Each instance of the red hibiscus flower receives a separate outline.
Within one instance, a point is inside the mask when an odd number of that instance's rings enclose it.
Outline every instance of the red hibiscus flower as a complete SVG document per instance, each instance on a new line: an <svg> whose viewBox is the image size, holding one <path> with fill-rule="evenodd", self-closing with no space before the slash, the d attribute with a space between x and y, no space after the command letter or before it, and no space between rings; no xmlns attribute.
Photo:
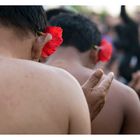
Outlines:
<svg viewBox="0 0 140 140"><path fill-rule="evenodd" d="M107 40L103 39L102 39L100 47L100 50L98 55L99 61L105 62L109 61L112 55L112 47L111 42L110 44Z"/></svg>
<svg viewBox="0 0 140 140"><path fill-rule="evenodd" d="M53 26L50 26L46 27L46 28L44 32L45 33L50 33L52 35L52 39L48 42L46 43L42 50L42 52L41 56L43 57L47 57L54 53L58 47L62 44L63 41L62 34L63 31L61 27Z"/></svg>

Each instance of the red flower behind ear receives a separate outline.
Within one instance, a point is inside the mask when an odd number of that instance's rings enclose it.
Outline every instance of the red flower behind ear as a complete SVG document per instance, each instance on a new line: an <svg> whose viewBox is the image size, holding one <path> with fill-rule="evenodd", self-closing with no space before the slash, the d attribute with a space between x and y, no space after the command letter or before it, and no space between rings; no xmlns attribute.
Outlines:
<svg viewBox="0 0 140 140"><path fill-rule="evenodd" d="M44 57L48 57L49 56L55 52L58 46L59 47L62 43L63 42L62 33L63 31L61 27L53 26L50 26L46 27L46 28L44 32L45 33L50 33L52 35L52 39L48 42L46 43L42 50L42 52L41 56Z"/></svg>
<svg viewBox="0 0 140 140"><path fill-rule="evenodd" d="M110 44L107 40L103 39L102 39L100 47L100 50L98 55L99 61L105 62L109 61L112 55L112 47L111 42Z"/></svg>

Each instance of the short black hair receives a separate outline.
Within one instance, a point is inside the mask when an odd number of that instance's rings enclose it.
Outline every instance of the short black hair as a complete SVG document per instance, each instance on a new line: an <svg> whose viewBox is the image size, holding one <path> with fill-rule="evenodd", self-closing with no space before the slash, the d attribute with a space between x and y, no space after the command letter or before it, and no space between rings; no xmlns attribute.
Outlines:
<svg viewBox="0 0 140 140"><path fill-rule="evenodd" d="M66 47L70 45L76 48L81 52L84 52L91 49L91 47L95 45L99 45L101 41L101 35L95 23L94 23L88 18L79 14L74 13L72 14L59 14L59 15L52 18L49 22L50 24L54 26L58 26L62 27L63 31L63 42L62 46Z"/></svg>
<svg viewBox="0 0 140 140"><path fill-rule="evenodd" d="M27 32L30 31L34 34L36 34L37 31L42 31L44 30L46 25L47 25L47 19L45 13L45 11L42 6L0 6L0 25L1 25L9 27L13 27L17 29L19 29L23 32L29 33Z"/></svg>
<svg viewBox="0 0 140 140"><path fill-rule="evenodd" d="M49 20L55 16L56 16L63 13L67 13L70 14L75 12L62 8L52 8L54 9L50 9L46 11L47 20L49 21Z"/></svg>

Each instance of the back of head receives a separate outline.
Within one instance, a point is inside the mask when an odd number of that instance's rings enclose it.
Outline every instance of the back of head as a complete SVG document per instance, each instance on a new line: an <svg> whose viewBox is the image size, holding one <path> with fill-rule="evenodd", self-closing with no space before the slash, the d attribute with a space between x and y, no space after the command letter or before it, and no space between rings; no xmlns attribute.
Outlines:
<svg viewBox="0 0 140 140"><path fill-rule="evenodd" d="M65 14L63 13L70 14L75 12L62 8L56 8L54 9L50 9L46 11L47 20L49 21L50 19L60 14Z"/></svg>
<svg viewBox="0 0 140 140"><path fill-rule="evenodd" d="M92 47L93 49L95 45L99 45L101 40L101 35L98 29L97 28L96 24L91 21L86 17L83 16L79 14L70 13L72 14L59 14L59 15L52 18L49 22L50 24L54 26L58 26L62 27L63 31L63 43L62 45L63 47L72 46L79 50L80 52L84 52L90 50Z"/></svg>
<svg viewBox="0 0 140 140"><path fill-rule="evenodd" d="M33 33L34 34L36 34L37 31L43 31L47 23L46 16L45 17L45 12L42 6L0 6L0 26L3 26L15 29L19 32L19 36L20 35L22 31L22 35L25 34L26 36L29 31Z"/></svg>

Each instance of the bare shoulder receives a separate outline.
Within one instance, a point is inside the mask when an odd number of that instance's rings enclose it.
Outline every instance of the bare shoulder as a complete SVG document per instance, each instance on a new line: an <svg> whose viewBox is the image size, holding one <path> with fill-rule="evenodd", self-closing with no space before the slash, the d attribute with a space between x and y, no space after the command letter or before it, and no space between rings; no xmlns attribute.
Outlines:
<svg viewBox="0 0 140 140"><path fill-rule="evenodd" d="M72 97L74 97L78 96L78 94L83 97L84 97L82 90L79 84L75 78L67 72L65 70L58 68L35 62L31 61L21 60L3 60L5 61L1 62L1 66L0 71L1 71L0 78L1 76L0 84L2 85L4 82L7 83L7 81L13 85L11 88L16 91L24 92L25 89L26 91L26 87L31 91L30 94L37 93L41 93L38 95L46 96L47 98L49 93L53 98L55 99L55 95L57 95L62 96L61 100L65 99L64 102L68 100L69 102L69 100L65 98ZM5 88L4 88L6 91L7 86L5 84ZM20 88L22 87L24 90L21 91ZM76 92L77 90L77 94L73 94Z"/></svg>
<svg viewBox="0 0 140 140"><path fill-rule="evenodd" d="M119 102L123 101L123 104L127 104L125 103L126 100L126 102L132 98L135 100L138 100L138 97L134 90L126 85L114 79L112 83L109 91L108 96L111 97L111 100L117 100L117 102L121 103ZM84 81L85 83L87 79L93 74L95 70L85 69L85 71L83 75L83 76L82 75L78 81L80 81L83 85ZM105 75L104 75L101 80L105 78L107 76ZM84 77L82 79L81 77ZM125 101L124 100L125 98Z"/></svg>
<svg viewBox="0 0 140 140"><path fill-rule="evenodd" d="M54 95L58 95L63 97L60 99L64 101L62 102L70 103L71 105L69 98L73 99L73 102L75 99L75 101L80 98L85 102L85 98L82 90L81 87L76 79L69 73L63 69L47 65L36 62L24 60L14 60L16 61L12 61L4 66L5 67L4 69L5 71L6 67L9 72L8 74L13 80L13 76L15 80L13 81L21 81L17 83L14 85L24 83L24 85L28 85L28 89L29 88L35 92L37 91L43 92L49 93L53 93Z"/></svg>
<svg viewBox="0 0 140 140"><path fill-rule="evenodd" d="M131 100L133 99L138 100L138 97L135 91L130 87L116 80L113 80L111 87L112 92L113 91L113 89L116 94L120 94L122 98L122 100L125 99L124 101Z"/></svg>
<svg viewBox="0 0 140 140"><path fill-rule="evenodd" d="M117 103L119 107L120 106L122 109L122 110L126 112L127 109L131 109L130 108L129 106L133 104L134 107L137 104L139 104L139 100L137 95L135 91L131 88L124 84L114 79L112 83L108 94L108 98L110 98L110 100Z"/></svg>
<svg viewBox="0 0 140 140"><path fill-rule="evenodd" d="M84 94L80 85L76 79L69 73L63 69L51 66L44 65L46 70L44 72L48 70L50 78L52 83L51 85L55 85L49 89L52 90L50 89L56 90L52 93L57 93L57 99L60 100L62 107L66 109L66 113L68 114L69 118L69 125L70 123L69 129L69 133L75 134L73 133L80 134L84 133L85 134L90 133L90 119L88 107ZM63 115L66 116L66 114Z"/></svg>
<svg viewBox="0 0 140 140"><path fill-rule="evenodd" d="M47 65L32 61L26 60L13 60L8 62L8 61L4 64L3 65L3 69L14 72L17 74L22 74L20 75L22 78L22 75L29 73L32 78L34 77L32 76L39 76L40 78L35 81L37 81L41 82L39 81L42 79L46 80L44 81L48 81L50 82L54 80L55 78L55 81L60 80L59 78L61 77L61 81L64 79L68 81L69 80L71 80L75 82L76 84L77 82L69 73L64 70L60 68L55 67ZM62 83L60 82L56 84L60 84ZM10 69L5 69L8 68Z"/></svg>
<svg viewBox="0 0 140 140"><path fill-rule="evenodd" d="M70 133L90 133L90 125L88 108L85 97L79 84L74 77L64 70L55 67L49 66L35 62L23 60L3 60L3 63L1 60L0 75L1 79L0 80L0 87L1 91L0 94L2 98L0 99L1 103L1 107L4 107L4 102L7 102L11 104L10 109L14 112L10 113L9 111L9 115L14 115L13 124L18 119L17 125L23 126L21 119L25 120L25 122L31 118L32 118L32 124L35 125L39 118L41 120L39 124L48 124L42 127L42 132L53 133L67 133L70 123L71 125ZM9 123L5 122L5 127L9 127ZM39 128L36 128L37 125L35 127L39 132ZM1 110L1 114L3 114L3 110ZM26 116L22 115L24 114L29 114ZM27 129L32 131L32 128ZM5 107L5 110L9 109ZM39 117L38 114L42 114ZM16 106L16 111L14 110ZM12 127L8 129L13 129ZM5 118L5 116L2 117Z"/></svg>
<svg viewBox="0 0 140 140"><path fill-rule="evenodd" d="M103 109L97 117L96 119L93 128L94 126L95 132L93 133L140 133L140 120L139 122L140 114L140 103L137 95L134 91L134 90L127 86L116 80L113 80L113 81L110 88L106 98L106 102ZM112 125L107 125L110 124ZM103 127L106 126L108 127Z"/></svg>
<svg viewBox="0 0 140 140"><path fill-rule="evenodd" d="M114 81L112 85L112 93L114 89L115 94L118 94L117 91L120 91L118 96L123 107L124 108L122 108L125 120L125 122L123 126L122 133L131 133L131 134L135 133L139 134L140 132L140 120L139 122L140 114L140 102L138 96L135 91L131 88L115 80ZM118 90L117 89L118 87Z"/></svg>
<svg viewBox="0 0 140 140"><path fill-rule="evenodd" d="M22 79L23 82L33 84L38 84L38 86L34 88L45 87L52 89L56 89L59 88L60 91L61 87L63 90L67 90L67 92L71 91L76 89L80 91L80 94L83 93L81 87L78 82L70 73L63 69L56 67L39 63L37 62L25 60L20 60L14 59L16 60L4 60L2 64L1 62L1 68L0 70L4 72L3 74L6 75L13 77L15 77L15 81L17 77L17 79ZM76 93L79 94L79 92ZM72 92L71 95L73 94ZM51 88L52 87L54 88ZM83 97L83 94L82 95Z"/></svg>

